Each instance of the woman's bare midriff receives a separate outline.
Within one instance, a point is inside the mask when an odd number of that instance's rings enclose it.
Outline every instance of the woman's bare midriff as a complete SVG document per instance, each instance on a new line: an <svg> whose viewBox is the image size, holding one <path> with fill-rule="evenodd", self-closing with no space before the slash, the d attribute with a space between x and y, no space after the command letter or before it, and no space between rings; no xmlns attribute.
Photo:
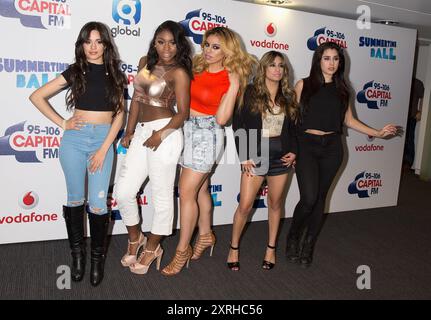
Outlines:
<svg viewBox="0 0 431 320"><path fill-rule="evenodd" d="M83 110L76 108L75 107L74 114L76 116L81 116L83 121L86 123L95 124L111 124L113 119L112 116L113 116L113 112L109 111L93 111Z"/></svg>
<svg viewBox="0 0 431 320"><path fill-rule="evenodd" d="M190 109L190 116L193 117L201 117L210 116L210 115L202 113L199 112L192 109Z"/></svg>
<svg viewBox="0 0 431 320"><path fill-rule="evenodd" d="M170 109L165 107L156 107L139 102L139 109L138 122L148 122L152 121L166 118L170 118L174 116L174 112Z"/></svg>
<svg viewBox="0 0 431 320"><path fill-rule="evenodd" d="M333 131L329 132L322 131L314 129L308 129L306 130L305 131L305 132L310 134L317 135L325 135L334 133Z"/></svg>

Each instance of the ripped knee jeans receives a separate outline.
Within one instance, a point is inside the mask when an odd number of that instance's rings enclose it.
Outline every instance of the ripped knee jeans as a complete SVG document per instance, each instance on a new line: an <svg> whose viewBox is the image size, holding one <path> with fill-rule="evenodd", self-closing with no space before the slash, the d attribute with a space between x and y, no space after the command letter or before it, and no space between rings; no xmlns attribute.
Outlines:
<svg viewBox="0 0 431 320"><path fill-rule="evenodd" d="M105 157L102 169L92 173L89 172L90 164L90 156L96 152L102 145L110 129L110 124L86 124L79 130L66 130L62 138L59 153L59 158L65 177L67 189L67 206L74 207L84 204L86 198L85 191L88 190L88 201L89 211L95 214L103 215L108 213L107 208L107 196L112 170L114 153L111 145ZM85 187L86 176L88 173L88 188Z"/></svg>

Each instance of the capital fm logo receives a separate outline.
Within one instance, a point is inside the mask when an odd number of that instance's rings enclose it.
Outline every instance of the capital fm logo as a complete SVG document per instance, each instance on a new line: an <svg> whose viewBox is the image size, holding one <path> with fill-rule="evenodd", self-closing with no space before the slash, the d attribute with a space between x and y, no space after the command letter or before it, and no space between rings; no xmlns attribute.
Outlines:
<svg viewBox="0 0 431 320"><path fill-rule="evenodd" d="M38 194L33 191L28 191L30 192L25 192L21 198L19 199L19 203L20 207L26 210L32 209L37 206L39 202L39 198Z"/></svg>
<svg viewBox="0 0 431 320"><path fill-rule="evenodd" d="M348 194L356 194L360 198L368 198L373 195L378 195L379 191L383 186L381 174L377 172L369 172L363 171L356 176L353 182L350 183L348 187Z"/></svg>
<svg viewBox="0 0 431 320"><path fill-rule="evenodd" d="M262 186L258 192L255 199L253 203L253 208L257 208L255 209L262 208L267 208L266 202L268 193L268 186ZM237 196L237 201L239 204L240 200L240 192Z"/></svg>
<svg viewBox="0 0 431 320"><path fill-rule="evenodd" d="M39 163L44 162L41 160L56 159L59 155L59 148L61 140L60 135L61 131L58 127L37 125L33 124L28 124L24 121L17 124L13 125L6 129L4 135L0 139L0 156L14 156L16 160L21 163Z"/></svg>
<svg viewBox="0 0 431 320"><path fill-rule="evenodd" d="M16 88L25 89L37 89L58 76L58 75L69 67L68 63L49 61L28 60L12 58L0 58L0 73L10 74L13 78L15 75L15 84Z"/></svg>
<svg viewBox="0 0 431 320"><path fill-rule="evenodd" d="M112 219L117 220L122 220L121 214L119 209L117 200L112 193L108 198L108 206L111 210L111 215ZM149 204L149 198L145 193L143 189L140 189L138 193L136 201L139 206L148 206Z"/></svg>
<svg viewBox="0 0 431 320"><path fill-rule="evenodd" d="M342 48L347 48L347 43L345 33L330 29L326 27L315 30L314 35L307 40L307 48L312 51L316 50L319 45L326 42L333 42L337 44Z"/></svg>
<svg viewBox="0 0 431 320"><path fill-rule="evenodd" d="M392 40L380 39L372 38L361 36L359 39L359 47L370 48L370 58L381 60L396 61L396 56L395 51L397 47L397 42Z"/></svg>
<svg viewBox="0 0 431 320"><path fill-rule="evenodd" d="M121 64L121 70L126 74L127 80L127 88L124 89L124 99L129 100L131 100L131 94L129 94L130 89L133 89L133 86L134 80L138 70L138 66L137 65L129 64L125 62ZM127 106L130 107L130 104Z"/></svg>
<svg viewBox="0 0 431 320"><path fill-rule="evenodd" d="M201 9L197 9L187 13L185 19L179 22L183 27L185 31L186 36L191 37L194 43L199 45L202 43L203 35L206 31L220 26L227 27L227 20L225 16L214 12Z"/></svg>
<svg viewBox="0 0 431 320"><path fill-rule="evenodd" d="M252 47L271 49L288 51L289 49L289 45L288 43L280 42L275 41L277 40L271 39L273 40L263 39L258 40L254 39L250 39L250 43ZM271 22L265 26L264 30L264 34L269 37L274 37L277 33L277 28L275 24Z"/></svg>
<svg viewBox="0 0 431 320"><path fill-rule="evenodd" d="M140 22L142 13L142 6L140 0L112 0L112 16L113 20L117 23L117 26L111 28L111 33L114 38L118 36L130 36L139 37L141 33L141 29L135 26Z"/></svg>
<svg viewBox="0 0 431 320"><path fill-rule="evenodd" d="M366 104L369 109L378 109L382 107L388 107L389 103L392 98L390 87L388 84L376 82L373 80L368 82L364 85L362 90L357 94L357 100L359 103Z"/></svg>
<svg viewBox="0 0 431 320"><path fill-rule="evenodd" d="M19 19L21 24L25 27L31 28L48 29L70 29L71 25L71 4L72 0L0 0L0 16L11 18Z"/></svg>

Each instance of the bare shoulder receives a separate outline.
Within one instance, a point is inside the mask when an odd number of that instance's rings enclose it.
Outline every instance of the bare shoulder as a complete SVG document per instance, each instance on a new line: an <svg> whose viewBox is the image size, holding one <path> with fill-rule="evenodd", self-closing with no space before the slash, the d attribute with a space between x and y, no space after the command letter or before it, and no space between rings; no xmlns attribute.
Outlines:
<svg viewBox="0 0 431 320"><path fill-rule="evenodd" d="M190 79L189 75L186 70L182 67L178 67L174 69L172 73L172 77L176 80L186 80L190 81Z"/></svg>
<svg viewBox="0 0 431 320"><path fill-rule="evenodd" d="M139 61L138 70L140 70L146 65L147 61L147 56L142 56Z"/></svg>
<svg viewBox="0 0 431 320"><path fill-rule="evenodd" d="M304 84L304 82L301 78L295 85L295 90L299 90L302 91Z"/></svg>

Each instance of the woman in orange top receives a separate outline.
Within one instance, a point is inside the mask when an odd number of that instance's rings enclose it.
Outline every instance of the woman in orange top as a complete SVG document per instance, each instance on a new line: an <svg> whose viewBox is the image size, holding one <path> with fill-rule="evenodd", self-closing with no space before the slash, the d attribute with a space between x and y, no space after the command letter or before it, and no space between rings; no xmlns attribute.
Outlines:
<svg viewBox="0 0 431 320"><path fill-rule="evenodd" d="M198 259L206 248L211 247L211 256L215 241L215 237L211 229L211 220L212 200L208 190L210 174L223 146L224 136L223 127L232 116L235 102L241 99L256 60L243 50L240 44L239 37L226 27L217 27L205 32L201 46L203 52L194 58L193 64L194 78L191 83L191 93L190 118L184 123L184 149L181 163L182 169L179 183L180 203L180 238L174 259L161 272L165 275L174 275L180 272L184 265L191 259ZM199 226L199 235L193 250L189 244L197 221Z"/></svg>

